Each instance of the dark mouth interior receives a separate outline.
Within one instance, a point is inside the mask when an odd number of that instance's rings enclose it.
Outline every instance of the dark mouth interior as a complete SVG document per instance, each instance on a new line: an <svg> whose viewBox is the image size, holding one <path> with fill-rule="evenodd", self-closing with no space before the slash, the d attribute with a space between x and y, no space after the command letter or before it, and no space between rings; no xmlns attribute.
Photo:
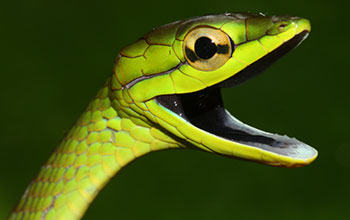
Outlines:
<svg viewBox="0 0 350 220"><path fill-rule="evenodd" d="M294 138L290 138L286 136L282 136L261 131L242 123L233 117L224 107L220 91L222 87L233 87L242 83L260 73L277 60L294 48L307 36L308 32L304 31L285 43L275 50L230 78L216 85L197 92L185 94L167 95L156 97L158 103L182 117L190 123L195 126L210 133L232 141L267 150L284 155L290 155L296 152L292 149L304 144Z"/></svg>
<svg viewBox="0 0 350 220"><path fill-rule="evenodd" d="M231 140L242 143L250 142L263 144L275 147L283 147L283 143L276 140L272 138L246 131L240 126L238 126L237 122L228 113L224 107L221 96L221 92L219 88L212 88L201 91L200 93L192 93L181 97L182 106L186 116L193 125L211 133L225 138Z"/></svg>

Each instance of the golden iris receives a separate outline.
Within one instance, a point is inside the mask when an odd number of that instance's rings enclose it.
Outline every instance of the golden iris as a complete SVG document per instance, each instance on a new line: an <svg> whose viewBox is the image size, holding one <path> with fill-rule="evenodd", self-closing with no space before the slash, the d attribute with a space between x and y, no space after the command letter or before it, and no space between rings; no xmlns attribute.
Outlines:
<svg viewBox="0 0 350 220"><path fill-rule="evenodd" d="M224 32L222 30L210 27L205 26L201 26L193 29L185 36L184 40L183 49L185 57L189 64L193 67L199 70L206 71L211 71L216 69L224 65L231 56L233 50L232 46L233 46L229 36Z"/></svg>

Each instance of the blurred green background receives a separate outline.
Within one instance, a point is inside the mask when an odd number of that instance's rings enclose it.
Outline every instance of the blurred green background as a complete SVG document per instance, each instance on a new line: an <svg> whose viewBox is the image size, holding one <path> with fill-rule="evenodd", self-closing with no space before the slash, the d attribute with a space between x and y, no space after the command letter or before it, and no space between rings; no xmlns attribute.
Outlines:
<svg viewBox="0 0 350 220"><path fill-rule="evenodd" d="M318 149L319 157L312 165L302 168L291 169L277 168L222 157L203 152L188 150L166 151L153 153L139 159L120 172L98 196L89 209L84 219L167 219L171 220L216 219L334 219L341 220L349 219L350 187L349 87L350 75L348 69L349 34L348 21L344 18L349 9L339 0L327 1L305 0L283 1L237 1L191 1L187 0L157 1L70 1L19 0L2 2L0 9L1 78L0 95L1 100L0 153L0 219L5 219L27 186L64 134L71 126L112 71L114 59L122 47L131 43L154 27L180 19L207 14L240 11L263 12L269 15L295 15L311 19L312 31L308 39L298 48L272 66L268 71L240 87L224 90L224 103L231 113L246 123L265 130L294 136Z"/></svg>

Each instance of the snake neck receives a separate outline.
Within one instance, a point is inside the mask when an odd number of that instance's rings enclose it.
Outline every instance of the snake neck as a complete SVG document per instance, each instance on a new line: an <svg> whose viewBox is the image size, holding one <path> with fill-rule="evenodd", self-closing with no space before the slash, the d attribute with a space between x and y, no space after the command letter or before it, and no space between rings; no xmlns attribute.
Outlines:
<svg viewBox="0 0 350 220"><path fill-rule="evenodd" d="M172 138L152 124L145 115L150 114L142 103L134 103L129 100L126 93L121 89L113 89L112 77L97 94L85 111L52 154L47 162L41 169L38 175L28 187L17 206L11 214L9 219L80 219L92 201L109 180L122 168L135 159L152 151L178 147L177 142Z"/></svg>

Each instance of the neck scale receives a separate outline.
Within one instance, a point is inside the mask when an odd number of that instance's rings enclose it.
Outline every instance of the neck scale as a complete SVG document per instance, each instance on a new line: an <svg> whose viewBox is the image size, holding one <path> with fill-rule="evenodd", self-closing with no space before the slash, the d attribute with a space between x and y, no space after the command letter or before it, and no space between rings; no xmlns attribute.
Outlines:
<svg viewBox="0 0 350 220"><path fill-rule="evenodd" d="M142 116L138 112L147 110L145 106L139 103L138 106L125 100L122 90L113 88L113 75L95 97L67 135L54 151L47 162L41 169L38 175L30 184L9 219L80 219L90 204L107 182L123 167L135 159L152 151L160 150L178 146L174 140L153 126Z"/></svg>

